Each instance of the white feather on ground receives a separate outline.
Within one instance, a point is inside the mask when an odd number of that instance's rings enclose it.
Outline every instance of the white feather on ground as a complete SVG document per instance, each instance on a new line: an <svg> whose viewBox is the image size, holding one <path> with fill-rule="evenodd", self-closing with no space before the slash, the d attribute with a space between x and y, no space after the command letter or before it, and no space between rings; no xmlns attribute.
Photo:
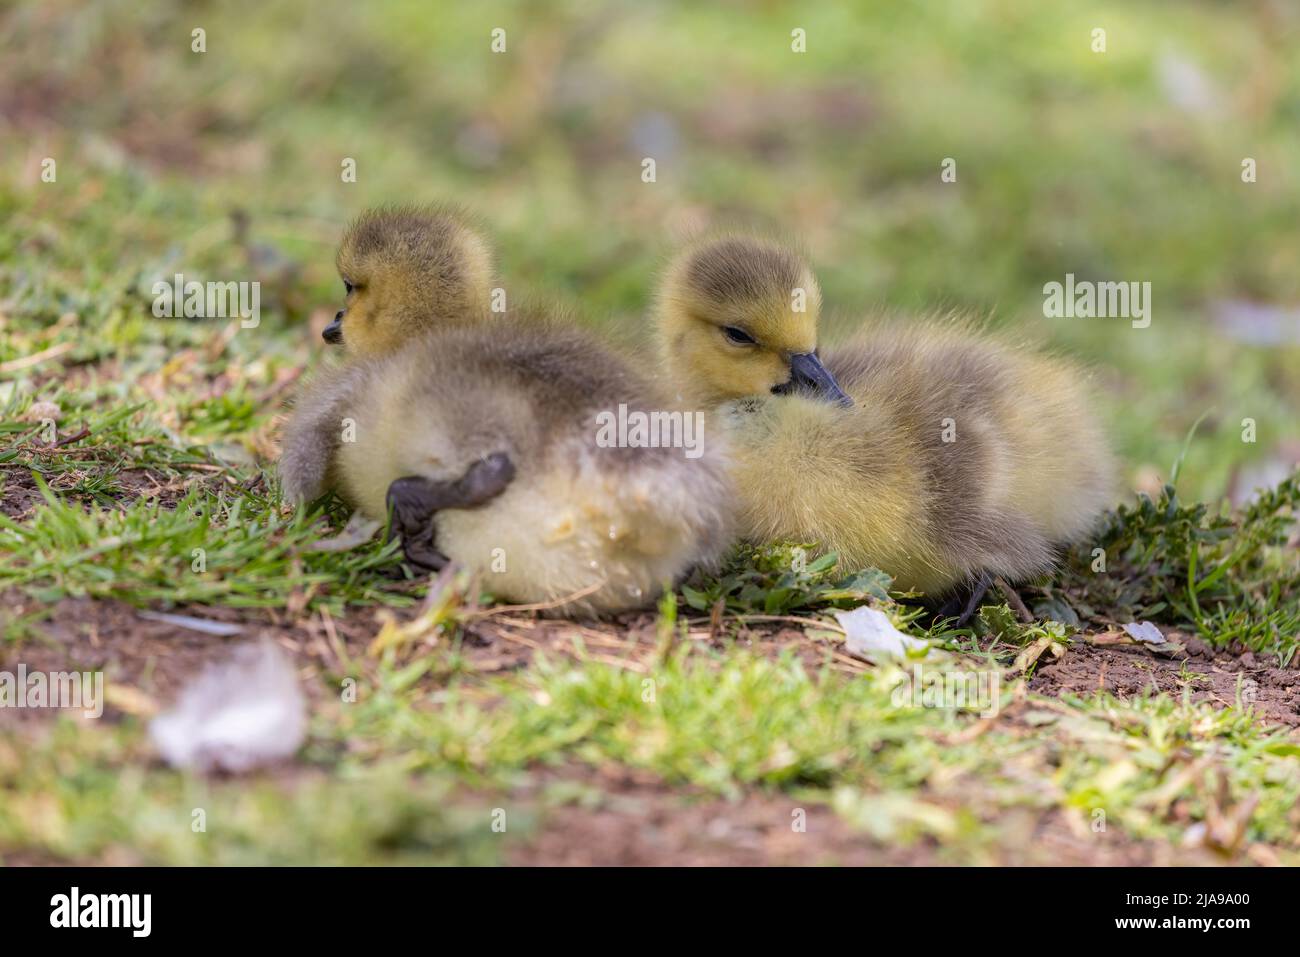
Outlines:
<svg viewBox="0 0 1300 957"><path fill-rule="evenodd" d="M1130 622L1122 626L1125 632L1136 641L1148 644L1164 644L1166 639L1158 627L1148 621Z"/></svg>
<svg viewBox="0 0 1300 957"><path fill-rule="evenodd" d="M175 706L150 724L150 737L166 761L174 766L203 771L241 772L293 756L305 738L306 704L292 664L273 643L248 643L237 648L229 661L211 665L184 688Z"/></svg>
<svg viewBox="0 0 1300 957"><path fill-rule="evenodd" d="M922 651L928 648L928 642L903 633L897 629L883 612L866 606L861 606L850 611L836 611L835 616L846 634L845 649L852 655L874 661L879 658L907 658L909 651Z"/></svg>

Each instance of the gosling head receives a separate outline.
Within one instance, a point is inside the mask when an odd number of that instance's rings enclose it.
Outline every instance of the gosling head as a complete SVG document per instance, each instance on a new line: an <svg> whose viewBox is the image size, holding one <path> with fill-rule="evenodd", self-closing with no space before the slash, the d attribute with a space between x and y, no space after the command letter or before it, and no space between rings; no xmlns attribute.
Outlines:
<svg viewBox="0 0 1300 957"><path fill-rule="evenodd" d="M437 207L402 207L367 210L351 224L343 239L335 261L345 289L345 304L322 334L327 343L340 344L353 356L383 354L397 349L412 335L427 327L478 322L489 315L493 267L490 245L456 213Z"/></svg>
<svg viewBox="0 0 1300 957"><path fill-rule="evenodd" d="M657 305L657 331L663 359L682 396L704 404L715 404L742 397L799 391L845 405L853 404L816 356L820 290L812 271L796 253L771 240L735 235L712 240L689 248L675 259L662 279Z"/></svg>

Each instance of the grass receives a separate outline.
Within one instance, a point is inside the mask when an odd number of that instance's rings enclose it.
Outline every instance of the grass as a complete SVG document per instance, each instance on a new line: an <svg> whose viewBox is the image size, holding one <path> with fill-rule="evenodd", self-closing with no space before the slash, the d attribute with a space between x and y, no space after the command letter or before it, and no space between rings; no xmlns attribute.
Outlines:
<svg viewBox="0 0 1300 957"><path fill-rule="evenodd" d="M308 547L321 536L321 528L309 525L303 515L285 516L278 507L268 507L265 496L230 493L223 489L207 496L195 489L168 507L151 498L138 498L124 508L103 508L89 511L57 500L38 476L35 480L47 504L25 525L0 516L0 528L8 532L12 555L0 565L0 583L26 587L44 602L71 595L124 599L136 604L200 602L242 607L282 607L295 589L308 588L314 597L320 586L329 583L328 596L320 602L340 613L344 603L410 605L412 599L372 573L378 568L393 568L399 543L377 540L338 559Z"/></svg>
<svg viewBox="0 0 1300 957"><path fill-rule="evenodd" d="M1300 472L1260 495L1237 516L1211 511L1206 504L1184 505L1171 485L1165 487L1156 501L1143 495L1134 506L1120 506L1092 545L1113 557L1104 574L1092 574L1092 551L1075 563L1075 581L1087 567L1086 601L1128 620L1147 618L1194 625L1202 637L1221 646L1236 643L1277 656L1282 665L1289 663L1300 644L1300 566L1294 544L1300 504Z"/></svg>
<svg viewBox="0 0 1300 957"><path fill-rule="evenodd" d="M80 863L197 865L484 864L497 862L499 849L477 813L449 805L450 780L434 777L413 782L396 767L372 772L363 780L337 780L324 787L320 776L304 775L290 781L212 782L151 770L136 727L90 732L68 722L46 730L34 741L0 741L0 775L9 794L0 806L0 844L8 857L32 863L62 861Z"/></svg>
<svg viewBox="0 0 1300 957"><path fill-rule="evenodd" d="M510 794L521 773L540 767L619 765L652 773L670 786L734 798L752 789L784 795L790 805L826 803L882 840L908 846L925 839L941 840L956 861L974 862L997 855L1001 821L1021 807L1107 822L1137 839L1178 843L1189 821L1222 815L1250 801L1254 812L1223 839L1232 846L1261 841L1294 853L1300 801L1300 745L1286 735L1264 733L1247 714L1158 697L1121 701L1108 697L1032 703L978 737L960 713L896 706L897 668L881 668L850 682L808 673L792 659L770 660L740 652L720 658L675 655L650 677L605 665L540 661L526 673L472 687L421 688L409 677L388 670L358 703L327 708L307 752L307 766L289 782L205 782L150 767L133 725L85 730L68 720L47 731L35 746L0 748L0 780L9 796L0 806L0 842L16 855L161 863L485 862L499 857L486 808L501 805L525 836L534 813ZM212 825L206 833L193 831L194 808L203 809ZM498 794L475 809L456 794ZM1026 769L1048 769L1030 782Z"/></svg>
<svg viewBox="0 0 1300 957"><path fill-rule="evenodd" d="M492 862L509 858L486 812L508 808L513 842L546 825L547 808L520 797L539 781L610 772L647 774L679 802L747 798L820 804L881 845L933 846L957 862L1005 861L1025 840L1011 825L1024 812L1092 836L1098 813L1123 840L1175 849L1198 825L1215 859L1298 860L1296 739L1266 727L1245 701L1193 702L1206 677L1188 668L1181 693L1045 698L1024 689L1036 656L1138 619L1288 668L1300 642L1296 475L1249 501L1253 477L1286 465L1300 441L1300 344L1285 324L1300 299L1297 240L1300 67L1291 55L1300 25L1280 7L1100 3L1082 14L1027 2L955 2L903 12L874 4L770 5L742 16L730 7L557 4L544 15L495 1L429 12L412 0L357 11L339 4L142 10L120 1L78 7L56 0L0 13L12 50L0 72L0 226L0 578L5 662L64 648L73 601L187 611L234 609L246 624L292 628L307 648L338 622L342 656L311 675L314 731L297 767L247 780L202 780L166 770L151 759L142 720L126 713L95 725L53 719L0 728L0 856L7 860L190 863ZM311 548L345 519L337 501L297 516L282 503L273 474L276 423L338 298L332 248L349 216L379 202L452 199L482 215L496 237L509 294L552 296L608 336L636 347L661 259L691 228L737 221L799 236L823 282L828 342L880 311L954 309L1090 363L1131 497L1053 579L1022 590L1034 622L991 602L970 629L927 620L881 573L811 557L804 546L738 550L722 574L689 582L654 615L652 652L621 661L577 630L503 675L479 670L477 584L458 580L416 613L426 585L404 578L391 544L332 554ZM1003 714L991 725L966 710L902 707L892 697L901 672L842 661L832 612L868 601L935 647L937 667L999 675ZM1042 286L1065 275L1152 282L1153 323L1043 319ZM263 282L261 324L154 318L151 285L180 271L188 278ZM229 214L250 211L252 240L235 242ZM348 675L361 684L356 704L338 702L335 682ZM1242 309L1280 323L1259 342ZM1097 24L1109 30L1106 55L1087 49ZM508 29L508 54L489 52L495 26ZM789 52L793 27L807 30L809 53ZM939 182L944 157L958 161L957 184ZM1244 156L1258 160L1258 182L1241 182ZM194 27L206 29L207 53L189 51ZM657 158L657 182L641 181L643 157ZM342 158L357 160L357 182L340 180ZM194 808L207 809L208 831L191 830ZM39 178L44 158L58 162L55 182ZM794 630L779 651L761 641Z"/></svg>

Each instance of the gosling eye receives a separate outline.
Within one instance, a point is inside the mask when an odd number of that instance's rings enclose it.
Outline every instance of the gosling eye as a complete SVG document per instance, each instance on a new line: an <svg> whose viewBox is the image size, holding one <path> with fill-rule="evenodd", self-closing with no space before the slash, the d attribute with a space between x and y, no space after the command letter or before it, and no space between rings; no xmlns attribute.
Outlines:
<svg viewBox="0 0 1300 957"><path fill-rule="evenodd" d="M756 339L744 330L740 328L732 326L723 327L723 333L730 342L742 345L756 345Z"/></svg>
<svg viewBox="0 0 1300 957"><path fill-rule="evenodd" d="M354 291L354 286L348 281L344 279L345 296L349 295Z"/></svg>

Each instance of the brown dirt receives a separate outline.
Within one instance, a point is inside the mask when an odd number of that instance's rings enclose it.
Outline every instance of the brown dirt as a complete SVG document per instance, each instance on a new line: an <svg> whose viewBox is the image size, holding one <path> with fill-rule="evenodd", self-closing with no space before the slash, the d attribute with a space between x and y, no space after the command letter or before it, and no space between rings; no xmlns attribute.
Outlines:
<svg viewBox="0 0 1300 957"><path fill-rule="evenodd" d="M45 612L31 625L36 637L0 646L0 668L22 661L29 669L62 670L73 668L105 670L107 679L165 701L206 662L223 656L231 643L264 637L279 642L310 671L340 673L344 657L364 662L367 645L380 629L378 614L359 612L342 621L318 612L296 616L281 611L198 606L173 609L175 613L244 626L243 633L230 637L215 636L144 618L129 604L106 600L64 599L48 607L16 590L0 595L0 621ZM1180 696L1187 687L1193 702L1208 701L1220 707L1237 706L1239 692L1265 721L1300 728L1300 670L1265 666L1249 655L1239 657L1209 650L1194 640L1186 642L1193 652L1165 658L1137 645L1093 645L1077 638L1061 660L1041 664L1028 685L1032 691L1052 697L1106 691L1121 698L1160 691ZM538 654L605 663L639 672L649 670L663 651L652 614L635 614L604 622L571 622L486 610L470 621L460 640L461 668L488 675L528 667ZM834 642L813 636L786 622L753 622L714 628L707 619L690 619L684 641L722 655L740 648L765 656L792 655L812 672L824 667L851 674L865 672L870 666L842 653ZM415 616L415 609L395 614L402 621ZM445 636L430 640L446 648Z"/></svg>
<svg viewBox="0 0 1300 957"><path fill-rule="evenodd" d="M461 649L473 670L488 672L525 668L537 653L609 663L636 671L646 670L663 651L652 614L624 615L611 622L570 622L494 613L471 622ZM786 653L798 658L807 669L815 671L823 666L854 673L869 670L866 664L841 653L835 645L790 625L770 622L742 624L730 623L725 627L712 627L707 619L689 619L686 636L672 639L721 653L743 649L773 658Z"/></svg>
<svg viewBox="0 0 1300 957"><path fill-rule="evenodd" d="M105 714L111 718L129 710L141 695L144 705L166 706L188 680L198 674L205 664L225 658L234 644L258 639L274 640L304 666L304 691L311 697L324 693L320 675L336 670L340 662L329 637L330 630L340 645L360 654L376 626L361 621L335 622L318 615L305 622L291 622L277 614L228 608L180 607L170 612L243 626L243 633L231 636L212 635L142 617L133 606L117 601L68 598L57 602L29 626L34 636L0 645L0 669L12 670L21 662L30 671L103 670L109 701ZM44 610L43 603L12 590L0 596L0 623ZM56 711L5 711L5 721L16 715L28 722L54 718ZM128 689L131 698L113 699L114 689Z"/></svg>
<svg viewBox="0 0 1300 957"><path fill-rule="evenodd" d="M1300 670L1271 667L1259 664L1253 655L1240 657L1213 651L1193 640L1186 643L1195 653L1170 658L1155 654L1144 647L1135 645L1098 646L1075 640L1061 659L1039 669L1030 682L1031 691L1057 697L1068 693L1081 694L1105 691L1122 698L1160 691L1180 696L1186 687L1193 702L1210 702L1219 707L1238 707L1249 703L1264 721L1293 728L1300 727Z"/></svg>
<svg viewBox="0 0 1300 957"><path fill-rule="evenodd" d="M565 768L562 773L535 774L532 789L511 796L539 818L533 833L507 850L507 863L525 866L919 866L970 863L1010 866L1116 866L1221 864L1224 860L1203 849L1183 849L1152 841L1134 841L1115 829L1101 834L1071 826L1059 812L1017 808L988 823L990 841L967 858L955 860L935 839L922 839L909 844L877 840L850 825L824 803L755 791L734 802L665 783L652 775L624 769ZM558 786L596 797L549 803L542 792ZM792 825L796 808L805 811L805 831L796 831Z"/></svg>
<svg viewBox="0 0 1300 957"><path fill-rule="evenodd" d="M916 865L970 863L1010 865L1144 865L1224 863L1208 851L1133 840L1117 828L1097 835L1059 811L1027 807L999 810L994 796L969 789L940 793L923 784L918 799L976 814L987 832L987 841L957 843L962 859L930 837L905 844L873 838L836 814L823 800L754 789L733 802L635 770L571 765L559 770L533 768L520 791L490 799L536 816L536 828L509 844L507 861L522 865ZM207 662L226 657L232 643L261 637L276 641L300 662L306 693L318 702L329 691L328 675L342 673L344 656L368 668L365 650L381 624L367 613L339 621L317 613L294 619L282 612L194 607L175 612L245 626L238 637L217 637L142 618L133 607L120 602L65 598L31 627L35 635L0 645L0 669L22 663L39 670L103 669L108 684L139 695L109 704L108 719L133 710L133 701L161 707ZM1300 724L1300 672L1259 666L1230 656L1194 655L1172 661L1135 646L1094 646L1076 641L1061 660L1038 670L1030 689L1051 696L1104 689L1123 698L1155 689L1177 694L1189 686L1192 698L1230 707L1235 700L1239 672L1256 682L1255 705L1264 718L1294 727ZM460 649L463 667L488 674L527 666L538 653L601 661L634 670L646 669L661 650L652 615L632 615L615 622L581 624L530 618L521 614L489 614L468 627ZM763 654L793 653L812 666L861 671L867 667L851 658L840 661L834 648L779 622L756 623L730 636L700 620L692 622L685 639L722 652L741 645ZM42 609L38 602L12 591L0 596L2 613L21 617ZM55 713L9 711L3 720L42 721ZM1245 859L1270 864L1268 848L1247 848ZM806 831L793 830L791 812L798 807L806 811ZM469 794L472 804L490 800L482 794ZM1011 712L999 720L1020 720Z"/></svg>
<svg viewBox="0 0 1300 957"><path fill-rule="evenodd" d="M161 469L142 467L132 467L113 470L114 481L120 489L107 492L108 497L125 505L139 498L156 498L166 507L173 507L195 482L221 482L223 477L189 467L180 474L171 474ZM30 464L11 462L0 467L0 511L16 521L25 521L45 501L34 479ZM64 499L90 501L90 497L73 494L72 489L87 473L68 472L47 477L46 481L52 491Z"/></svg>
<svg viewBox="0 0 1300 957"><path fill-rule="evenodd" d="M43 499L27 468L14 468L6 466L0 468L0 511L15 521L22 521L42 503Z"/></svg>
<svg viewBox="0 0 1300 957"><path fill-rule="evenodd" d="M324 675L345 673L345 658L353 667L370 668L367 646L380 630L382 612L358 612L340 621L320 611L296 616L286 611L197 606L168 609L172 613L243 626L238 636L216 636L143 617L135 607L121 601L65 598L49 606L15 589L0 595L0 624L34 615L21 642L0 643L0 669L14 669L21 661L29 671L102 670L111 695L106 713L111 719L132 703L112 701L111 688L123 687L162 707L207 663L222 659L237 642L262 639L275 640L302 665L308 696L322 694ZM639 672L650 670L661 651L653 615L627 615L615 621L578 623L486 610L468 623L460 639L458 668L490 675L528 667L538 654L608 664ZM721 653L741 647L774 657L784 652L798 656L810 670L827 665L843 671L866 671L867 665L838 653L831 645L774 622L714 630L703 620L688 630L688 641ZM437 636L409 652L413 655L434 647L447 647L448 638ZM53 710L19 712L26 721L54 717ZM400 622L416 617L417 609L392 613Z"/></svg>

